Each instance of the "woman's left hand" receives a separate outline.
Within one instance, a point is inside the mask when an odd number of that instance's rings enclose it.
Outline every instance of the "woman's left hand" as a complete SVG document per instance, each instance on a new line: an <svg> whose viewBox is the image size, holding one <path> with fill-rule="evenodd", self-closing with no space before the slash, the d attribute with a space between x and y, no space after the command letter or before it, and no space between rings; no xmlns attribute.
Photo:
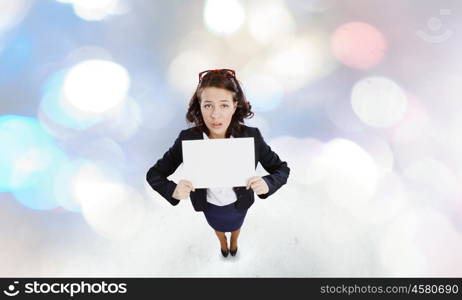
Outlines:
<svg viewBox="0 0 462 300"><path fill-rule="evenodd" d="M252 188L254 192L258 195L265 194L269 192L269 188L265 181L261 177L257 176L253 176L255 177L251 177L247 182L246 190L247 189Z"/></svg>

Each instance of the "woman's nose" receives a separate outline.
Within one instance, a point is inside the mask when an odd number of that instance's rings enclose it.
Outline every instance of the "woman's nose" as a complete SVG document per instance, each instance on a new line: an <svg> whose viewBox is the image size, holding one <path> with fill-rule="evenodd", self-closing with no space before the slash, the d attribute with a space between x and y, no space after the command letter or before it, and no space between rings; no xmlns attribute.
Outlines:
<svg viewBox="0 0 462 300"><path fill-rule="evenodd" d="M213 108L211 114L212 117L215 117L219 115L219 110L215 108Z"/></svg>

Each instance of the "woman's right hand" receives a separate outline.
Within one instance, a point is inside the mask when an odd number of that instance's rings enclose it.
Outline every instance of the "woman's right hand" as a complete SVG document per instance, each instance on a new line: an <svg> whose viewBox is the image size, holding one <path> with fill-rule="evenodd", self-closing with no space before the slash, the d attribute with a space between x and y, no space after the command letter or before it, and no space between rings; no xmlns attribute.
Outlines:
<svg viewBox="0 0 462 300"><path fill-rule="evenodd" d="M172 197L178 200L182 200L188 198L190 194L191 191L195 191L195 189L190 181L184 180L180 180L177 185L172 195Z"/></svg>

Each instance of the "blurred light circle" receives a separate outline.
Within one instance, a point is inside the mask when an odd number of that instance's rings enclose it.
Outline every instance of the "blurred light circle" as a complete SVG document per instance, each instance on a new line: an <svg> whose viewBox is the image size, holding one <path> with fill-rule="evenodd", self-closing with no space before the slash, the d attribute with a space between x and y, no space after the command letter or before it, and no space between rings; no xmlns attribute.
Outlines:
<svg viewBox="0 0 462 300"><path fill-rule="evenodd" d="M337 128L344 132L362 132L367 126L357 117L352 108L350 99L346 98L342 93L342 95L327 97L323 101L326 112L329 119Z"/></svg>
<svg viewBox="0 0 462 300"><path fill-rule="evenodd" d="M81 212L81 201L86 198L92 198L92 189L85 189L89 182L94 184L110 182L122 182L122 176L119 171L125 162L124 155L120 153L121 149L117 149L117 146L113 145L109 139L102 139L91 142L86 151L78 151L81 155L80 157L62 164L57 172L57 175L55 179L54 192L55 197L60 206L68 211ZM107 152L107 157L102 158L103 152ZM103 149L94 149L99 146ZM94 152L99 150L99 154Z"/></svg>
<svg viewBox="0 0 462 300"><path fill-rule="evenodd" d="M394 125L401 121L405 114L407 109L407 98L405 93L396 83L389 79L384 77L367 77L357 82L353 87L351 94L351 101L352 109L362 122L373 127L389 127Z"/></svg>
<svg viewBox="0 0 462 300"><path fill-rule="evenodd" d="M248 19L250 34L259 42L264 44L275 41L275 40L282 36L292 35L295 31L295 21L283 1L278 0L264 1L260 0L251 2L250 12Z"/></svg>
<svg viewBox="0 0 462 300"><path fill-rule="evenodd" d="M55 126L58 126L70 129L81 130L85 129L95 124L101 119L99 115L84 113L69 105L63 97L63 88L68 70L62 70L54 73L47 79L42 89L43 91L43 95L39 107L39 117L41 121L52 133L54 135L58 137L62 136L62 135L51 129L52 125L47 123L45 119L53 122Z"/></svg>
<svg viewBox="0 0 462 300"><path fill-rule="evenodd" d="M199 72L213 68L214 68L216 59L213 54L194 50L187 50L176 56L170 64L168 72L168 77L171 84L174 88L178 90L186 97L185 101L189 102L198 84L198 76Z"/></svg>
<svg viewBox="0 0 462 300"><path fill-rule="evenodd" d="M29 208L37 210L49 210L58 208L60 204L55 191L60 168L67 162L67 155L59 149L51 146L45 149L41 149L37 155L37 160L39 160L47 166L42 169L37 171L35 175L36 179L33 183L27 186L12 190L12 193L18 202ZM33 159L32 161L28 158L25 164L29 166L34 164Z"/></svg>
<svg viewBox="0 0 462 300"><path fill-rule="evenodd" d="M121 146L113 140L106 137L102 137L94 140L89 141L83 145L79 148L76 147L80 157L84 158L89 161L103 163L110 165L114 168L119 169L124 169L127 159L125 154Z"/></svg>
<svg viewBox="0 0 462 300"><path fill-rule="evenodd" d="M79 202L86 198L92 198L91 193L92 193L91 189L87 189L84 187L91 186L100 182L104 183L109 182L122 182L123 179L119 171L111 165L110 165L105 162L94 162L83 158L81 163L79 162L78 168L74 177L73 178L72 188L75 199Z"/></svg>
<svg viewBox="0 0 462 300"><path fill-rule="evenodd" d="M335 0L296 0L289 2L292 4L298 9L305 10L311 13L322 13L332 8L332 6L335 6Z"/></svg>
<svg viewBox="0 0 462 300"><path fill-rule="evenodd" d="M258 112L270 111L278 107L282 101L284 90L280 83L274 78L268 75L261 74L257 74L252 77L248 79L244 80L246 86L242 86L245 91L247 99L252 105L252 110Z"/></svg>
<svg viewBox="0 0 462 300"><path fill-rule="evenodd" d="M396 125L390 128L389 135L392 141L396 143L401 143L410 142L423 137L428 131L429 119L428 110L424 103L411 94L407 94L408 104L406 111L401 121L395 124Z"/></svg>
<svg viewBox="0 0 462 300"><path fill-rule="evenodd" d="M402 177L392 171L382 176L378 181L375 195L366 204L359 206L355 206L355 209L349 210L350 213L359 220L364 223L377 225L378 224L385 224L398 216L408 207L409 203L405 193L406 192Z"/></svg>
<svg viewBox="0 0 462 300"><path fill-rule="evenodd" d="M79 63L70 70L66 76L63 89L65 100L75 107L85 112L98 113L103 113L119 105L123 101L127 95L130 83L130 78L128 73L125 68L113 62L101 60L88 60Z"/></svg>
<svg viewBox="0 0 462 300"><path fill-rule="evenodd" d="M207 53L211 52L214 53L218 53L223 51L223 43L222 39L217 39L216 36L210 34L210 32L205 30L192 30L179 40L176 46L178 53L182 53L191 50ZM234 35L230 37L235 37L240 35Z"/></svg>
<svg viewBox="0 0 462 300"><path fill-rule="evenodd" d="M291 175L290 180L303 185L311 185L319 182L325 177L325 170L320 163L318 159L323 147L323 143L318 140L309 138L300 139L289 136L283 136L272 139L270 143L273 150L279 155L281 159L290 162Z"/></svg>
<svg viewBox="0 0 462 300"><path fill-rule="evenodd" d="M64 63L67 65L74 65L80 62L88 60L95 60L95 59L107 61L112 61L113 59L112 54L106 49L98 46L92 45L86 45L72 50L66 57Z"/></svg>
<svg viewBox="0 0 462 300"><path fill-rule="evenodd" d="M300 39L289 44L285 44L283 48L276 52L268 62L269 69L280 78L287 88L289 90L294 90L304 85L312 73L316 72L316 67L319 65L317 61L319 53L313 44L305 40ZM285 81L282 77L286 78Z"/></svg>
<svg viewBox="0 0 462 300"><path fill-rule="evenodd" d="M388 173L393 171L394 166L395 162L394 153L389 143L382 136L375 134L370 134L366 132L360 132L362 133L351 134L347 134L346 137L356 143L371 155L374 160L376 164L378 173L378 177L384 176Z"/></svg>
<svg viewBox="0 0 462 300"><path fill-rule="evenodd" d="M378 173L376 165L372 157L356 143L345 139L337 138L325 144L317 163L325 169L325 188L331 200L337 205L349 209L355 209L362 206L369 201L376 191L378 177Z"/></svg>
<svg viewBox="0 0 462 300"><path fill-rule="evenodd" d="M221 50L222 57L223 57L222 61L227 63L228 65L232 64L237 66L236 69L241 69L241 67L247 62L249 57L253 57L259 53L268 44L263 44L259 42L247 31L243 31L238 34L224 36L222 39L227 44L220 44L226 49L225 51ZM230 57L227 53L231 53L235 54Z"/></svg>
<svg viewBox="0 0 462 300"><path fill-rule="evenodd" d="M334 61L330 57L328 52L325 48L322 37L318 37L313 35L308 38L297 38L287 37L281 40L279 43L273 44L265 63L253 72L260 73L268 73L274 76L284 88L286 92L294 91L301 88L305 85L330 73L335 67Z"/></svg>
<svg viewBox="0 0 462 300"><path fill-rule="evenodd" d="M118 4L118 0L72 0L74 11L77 16L85 20L90 21L97 21L102 20L114 12Z"/></svg>
<svg viewBox="0 0 462 300"><path fill-rule="evenodd" d="M53 151L52 140L37 120L32 118L13 115L5 115L0 117L0 160L1 164L0 173L0 190L5 190L9 191L29 186L38 180L41 172L48 169L53 161L53 156L49 153Z"/></svg>
<svg viewBox="0 0 462 300"><path fill-rule="evenodd" d="M40 107L37 114L37 117L46 132L50 135L57 139L63 140L67 140L73 137L78 134L78 130L68 128L57 123L44 113L42 109Z"/></svg>
<svg viewBox="0 0 462 300"><path fill-rule="evenodd" d="M440 123L433 120L432 125L427 127L425 132L421 133L420 137L416 142L408 143L395 144L399 150L403 144L408 146L409 154L416 153L416 148L420 150L418 152L421 156L421 158L434 157L439 159L441 163L444 163L457 178L462 179L462 157L461 153L462 149L462 139L460 139L461 130L460 123L462 120L458 119L449 121L445 120ZM413 155L410 160L416 160L416 155ZM421 151L423 147L426 151ZM462 205L462 201L458 202Z"/></svg>
<svg viewBox="0 0 462 300"><path fill-rule="evenodd" d="M69 211L80 212L80 205L75 197L73 192L72 185L74 178L78 172L81 166L87 162L83 160L72 160L74 161L69 161L61 166L58 171L55 181L54 190L54 194L60 207L61 207Z"/></svg>
<svg viewBox="0 0 462 300"><path fill-rule="evenodd" d="M235 32L243 25L245 18L245 12L241 5L239 1L235 0L222 1L220 0L207 0L204 7L204 20L206 25L209 30L215 33L224 35L231 34Z"/></svg>
<svg viewBox="0 0 462 300"><path fill-rule="evenodd" d="M141 126L145 128L156 130L164 128L173 120L175 119L175 109L168 100L164 97L149 93L138 100L140 113L141 114L140 118L142 122Z"/></svg>
<svg viewBox="0 0 462 300"><path fill-rule="evenodd" d="M143 119L140 106L138 104L135 100L129 97L126 101L111 113L101 124L101 128L98 129L102 132L102 134L111 136L117 140L122 141L130 139L134 135L135 135L143 121ZM152 114L149 119L152 121Z"/></svg>
<svg viewBox="0 0 462 300"><path fill-rule="evenodd" d="M4 49L0 49L0 65L2 74L8 74L3 76L0 79L6 87L10 83L15 84L15 82L22 82L25 73L29 72L30 65L34 63L34 54L37 49L37 43L34 44L33 38L31 33L23 32L10 35L8 35L5 39ZM1 34L0 36L0 44L1 42Z"/></svg>
<svg viewBox="0 0 462 300"><path fill-rule="evenodd" d="M99 183L87 188L92 190L94 197L82 199L80 203L82 207L82 213L89 225L98 233L107 238L115 240L124 240L132 237L142 229L145 215L143 199L137 190L126 185L114 183Z"/></svg>
<svg viewBox="0 0 462 300"><path fill-rule="evenodd" d="M0 0L0 36L5 31L9 30L14 26L21 22L28 12L33 2L34 1L28 0L13 0L15 1L7 0Z"/></svg>
<svg viewBox="0 0 462 300"><path fill-rule="evenodd" d="M29 208L42 210L56 208L58 205L53 193L54 180L58 169L67 159L65 154L59 149L37 120L32 118L12 115L0 116L0 191L2 190L11 192L20 203Z"/></svg>
<svg viewBox="0 0 462 300"><path fill-rule="evenodd" d="M458 204L461 191L460 182L455 173L447 166L443 163L430 157L425 157L411 162L403 169L403 178L406 180L408 188L410 189L415 200L424 203L431 204L444 209L456 209Z"/></svg>
<svg viewBox="0 0 462 300"><path fill-rule="evenodd" d="M108 177L103 170L95 165L88 164L81 167L74 178L72 187L73 193L81 207L83 215L88 223L96 232L109 239L118 240L123 240L134 236L142 227L145 215L145 206L143 198L138 191L118 180L114 180Z"/></svg>
<svg viewBox="0 0 462 300"><path fill-rule="evenodd" d="M367 23L355 22L344 24L337 28L332 37L332 50L337 59L344 64L350 67L360 69L367 69L376 65L381 62L384 56L387 46L385 38L379 30Z"/></svg>

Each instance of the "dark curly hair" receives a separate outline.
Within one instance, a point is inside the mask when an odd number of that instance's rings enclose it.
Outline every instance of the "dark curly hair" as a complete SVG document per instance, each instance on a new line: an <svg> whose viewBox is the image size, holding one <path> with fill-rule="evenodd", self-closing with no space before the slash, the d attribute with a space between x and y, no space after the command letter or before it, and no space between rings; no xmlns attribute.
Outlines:
<svg viewBox="0 0 462 300"><path fill-rule="evenodd" d="M231 122L226 132L225 137L228 139L233 131L242 132L243 127L240 125L244 123L244 118L250 118L254 116L254 114L251 110L251 104L247 101L239 82L235 76L230 76L228 72L224 70L218 70L220 71L206 73L199 82L195 92L190 101L188 110L186 114L187 123L193 124L208 135L209 131L204 122L200 108L201 94L204 88L209 87L213 87L225 89L233 93L233 101L237 103L237 108L234 114L233 114Z"/></svg>

